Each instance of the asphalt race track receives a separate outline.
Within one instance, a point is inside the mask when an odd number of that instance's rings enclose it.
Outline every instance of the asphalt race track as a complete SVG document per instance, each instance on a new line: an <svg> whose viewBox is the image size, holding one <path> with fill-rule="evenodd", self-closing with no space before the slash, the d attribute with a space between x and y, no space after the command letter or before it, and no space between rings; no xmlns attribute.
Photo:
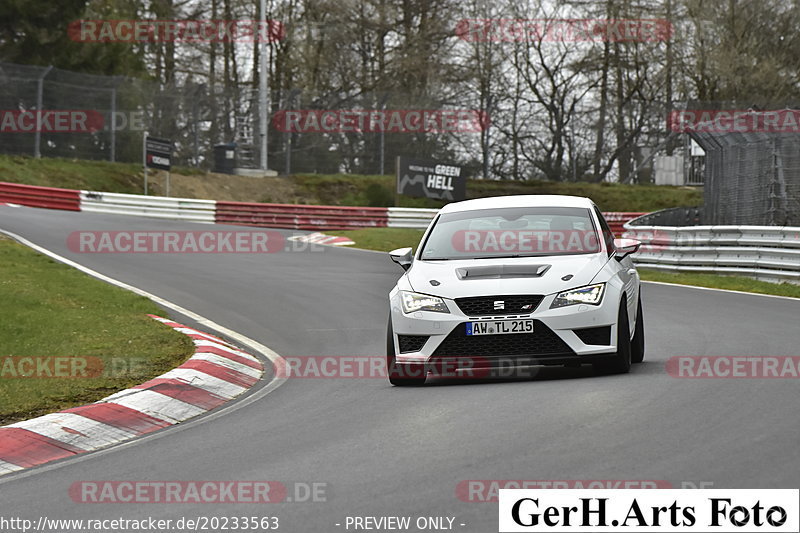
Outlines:
<svg viewBox="0 0 800 533"><path fill-rule="evenodd" d="M455 530L474 532L497 531L497 504L459 501L455 490L461 480L667 480L678 489L685 482L716 488L795 488L800 486L800 382L796 379L677 379L666 374L665 362L674 355L800 355L800 301L645 283L643 293L647 330L647 360L625 376L593 377L589 369L548 369L534 379L430 385L420 388L393 388L383 379L292 379L257 401L219 417L162 432L160 436L26 473L0 478L0 506L3 516L64 518L178 518L182 516L279 516L281 532L343 532L346 516L455 516ZM0 207L0 227L104 274L156 294L270 347L281 355L384 355L387 294L402 271L383 254L335 248L266 254L78 254L66 248L67 235L78 230L206 230L211 226L118 216ZM270 480L327 484L327 502L260 505L77 504L67 495L71 483L84 480Z"/></svg>

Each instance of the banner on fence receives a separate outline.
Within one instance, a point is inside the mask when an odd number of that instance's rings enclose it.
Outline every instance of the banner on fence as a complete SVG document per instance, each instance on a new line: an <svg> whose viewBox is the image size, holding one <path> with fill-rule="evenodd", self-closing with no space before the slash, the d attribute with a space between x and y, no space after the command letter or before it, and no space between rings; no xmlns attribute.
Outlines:
<svg viewBox="0 0 800 533"><path fill-rule="evenodd" d="M448 163L398 156L397 161L397 193L402 195L454 201L464 200L466 196L466 178L463 167Z"/></svg>

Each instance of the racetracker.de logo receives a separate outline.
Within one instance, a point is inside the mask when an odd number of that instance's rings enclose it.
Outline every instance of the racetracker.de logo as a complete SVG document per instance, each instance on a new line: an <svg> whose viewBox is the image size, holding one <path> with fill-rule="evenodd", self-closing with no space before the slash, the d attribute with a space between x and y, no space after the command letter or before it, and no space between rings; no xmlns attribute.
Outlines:
<svg viewBox="0 0 800 533"><path fill-rule="evenodd" d="M282 110L273 115L273 125L278 131L296 133L323 133L348 132L375 133L379 132L392 133L446 133L481 132L489 126L489 116L484 112L476 110L442 110L408 109L384 110L336 109L338 110Z"/></svg>
<svg viewBox="0 0 800 533"><path fill-rule="evenodd" d="M669 40L673 33L672 23L665 19L519 19L497 18L495 19L462 19L456 26L455 32L458 37L469 42L635 42L656 42Z"/></svg>
<svg viewBox="0 0 800 533"><path fill-rule="evenodd" d="M284 502L287 494L287 488L283 483L276 481L80 481L72 484L69 489L69 494L73 502L85 504L175 504L197 503L204 504L239 504L248 503L259 504Z"/></svg>
<svg viewBox="0 0 800 533"><path fill-rule="evenodd" d="M286 240L280 232L265 230L249 230L247 231L77 231L70 234L67 240L68 249L76 253L250 253L272 253L284 251Z"/></svg>
<svg viewBox="0 0 800 533"><path fill-rule="evenodd" d="M387 361L385 356L283 356L273 367L275 376L279 378L320 379L386 379L388 375ZM456 360L434 361L410 365L398 365L396 372L399 377L419 377L430 373L442 378L481 378L489 376L488 359L476 357L461 357Z"/></svg>
<svg viewBox="0 0 800 533"><path fill-rule="evenodd" d="M78 378L95 378L103 375L105 366L103 360L97 357L88 356L2 356L0 360L0 379L30 379L53 378L61 379Z"/></svg>
<svg viewBox="0 0 800 533"><path fill-rule="evenodd" d="M462 253L492 254L497 253L594 253L600 250L596 231L566 230L458 230L453 235L451 242L453 249Z"/></svg>
<svg viewBox="0 0 800 533"><path fill-rule="evenodd" d="M559 489L563 490L572 489L669 489L674 487L671 482L663 480L463 480L458 483L455 490L456 497L461 501L470 503L498 502L499 489L521 489L542 490Z"/></svg>
<svg viewBox="0 0 800 533"><path fill-rule="evenodd" d="M14 110L0 110L0 133L93 133L103 130L105 123L104 116L97 111L91 110L30 110L26 111Z"/></svg>
<svg viewBox="0 0 800 533"><path fill-rule="evenodd" d="M130 43L137 42L199 42L218 43L233 42L238 43L271 42L277 41L285 37L285 29L282 23L272 20L265 21L261 20L75 20L68 25L68 35L72 41L101 43L116 42Z"/></svg>
<svg viewBox="0 0 800 533"><path fill-rule="evenodd" d="M667 127L669 131L682 133L690 131L701 133L749 133L753 132L770 133L800 133L800 110L784 110L753 111L749 110L675 110L670 112L667 119Z"/></svg>
<svg viewBox="0 0 800 533"><path fill-rule="evenodd" d="M703 379L796 379L800 378L800 356L674 356L667 361L666 368L669 375L676 378Z"/></svg>
<svg viewBox="0 0 800 533"><path fill-rule="evenodd" d="M469 356L431 359L426 361L424 356L413 356L405 353L402 361L397 362L392 369L393 376L398 377L418 378L429 375L437 379L453 379L458 380L502 378L534 378L540 375L541 366L520 366L515 358L489 358L477 356ZM274 375L278 378L311 379L387 379L389 369L386 356L282 356L273 366Z"/></svg>

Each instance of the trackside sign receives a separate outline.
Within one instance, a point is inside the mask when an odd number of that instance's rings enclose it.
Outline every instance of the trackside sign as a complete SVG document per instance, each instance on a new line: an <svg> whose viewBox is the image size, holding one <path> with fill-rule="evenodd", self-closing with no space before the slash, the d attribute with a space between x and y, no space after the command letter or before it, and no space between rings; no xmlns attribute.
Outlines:
<svg viewBox="0 0 800 533"><path fill-rule="evenodd" d="M173 146L172 141L147 136L145 139L145 163L148 168L153 168L168 171L171 169L171 158Z"/></svg>
<svg viewBox="0 0 800 533"><path fill-rule="evenodd" d="M589 532L617 533L621 531L642 532L701 532L706 533L797 532L799 527L800 489L730 490L713 489L689 490L516 490L500 489L499 494L499 532Z"/></svg>
<svg viewBox="0 0 800 533"><path fill-rule="evenodd" d="M466 196L466 177L461 166L453 164L399 156L397 160L397 193L402 195L454 201L464 200Z"/></svg>

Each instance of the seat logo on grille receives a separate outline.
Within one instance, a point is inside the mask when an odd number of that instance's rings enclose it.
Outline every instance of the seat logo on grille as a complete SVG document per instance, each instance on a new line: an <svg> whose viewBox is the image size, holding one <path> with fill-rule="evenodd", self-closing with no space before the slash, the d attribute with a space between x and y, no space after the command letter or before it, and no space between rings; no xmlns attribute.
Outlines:
<svg viewBox="0 0 800 533"><path fill-rule="evenodd" d="M494 305L493 306L494 310L501 310L505 309L505 305L504 301L494 301Z"/></svg>

